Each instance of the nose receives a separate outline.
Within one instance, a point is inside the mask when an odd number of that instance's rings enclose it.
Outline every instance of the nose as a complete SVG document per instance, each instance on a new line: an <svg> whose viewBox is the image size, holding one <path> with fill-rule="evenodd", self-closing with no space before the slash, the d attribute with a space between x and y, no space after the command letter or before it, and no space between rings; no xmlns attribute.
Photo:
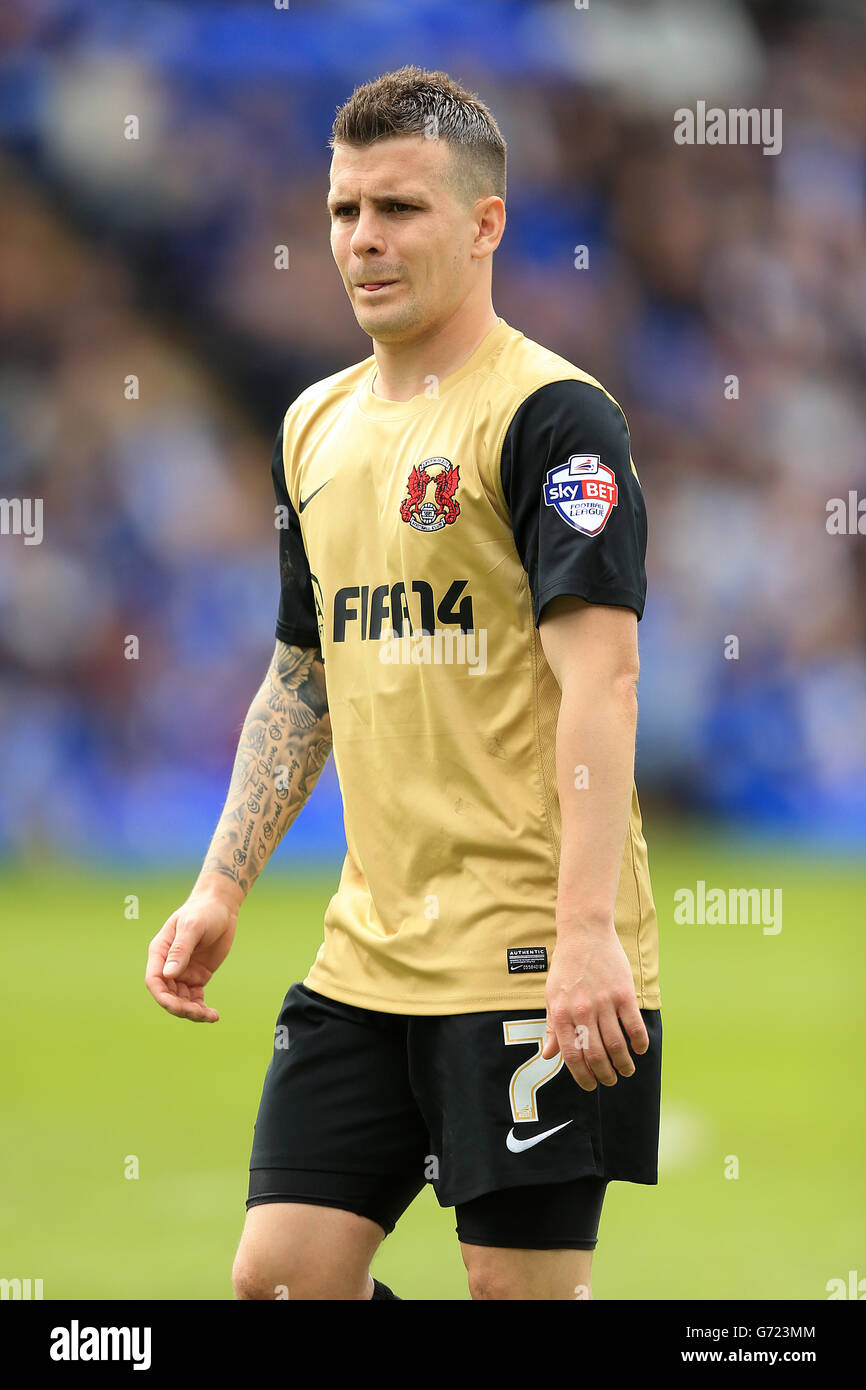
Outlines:
<svg viewBox="0 0 866 1390"><path fill-rule="evenodd" d="M381 254L385 248L385 243L382 231L381 220L373 209L361 207L350 242L350 248L353 254L362 258L373 252Z"/></svg>

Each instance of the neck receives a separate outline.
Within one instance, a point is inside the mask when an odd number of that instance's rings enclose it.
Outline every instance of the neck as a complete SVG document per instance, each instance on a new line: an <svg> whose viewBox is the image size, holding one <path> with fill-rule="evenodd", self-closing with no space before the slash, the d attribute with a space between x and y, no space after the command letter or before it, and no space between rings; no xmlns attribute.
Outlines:
<svg viewBox="0 0 866 1390"><path fill-rule="evenodd" d="M416 340L399 343L383 343L374 340L373 347L377 370L372 389L375 396L392 401L407 401L427 390L432 376L440 381L459 369L499 321L489 298L481 307L463 305L451 318Z"/></svg>

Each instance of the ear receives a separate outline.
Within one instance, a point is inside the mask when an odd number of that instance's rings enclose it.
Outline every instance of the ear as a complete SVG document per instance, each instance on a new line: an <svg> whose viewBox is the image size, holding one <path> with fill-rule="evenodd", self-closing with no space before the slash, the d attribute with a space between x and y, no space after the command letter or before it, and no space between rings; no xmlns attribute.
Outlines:
<svg viewBox="0 0 866 1390"><path fill-rule="evenodd" d="M505 206L503 200L494 194L480 199L476 202L473 215L477 226L477 231L472 252L474 257L480 259L492 255L499 245L504 233L506 220Z"/></svg>

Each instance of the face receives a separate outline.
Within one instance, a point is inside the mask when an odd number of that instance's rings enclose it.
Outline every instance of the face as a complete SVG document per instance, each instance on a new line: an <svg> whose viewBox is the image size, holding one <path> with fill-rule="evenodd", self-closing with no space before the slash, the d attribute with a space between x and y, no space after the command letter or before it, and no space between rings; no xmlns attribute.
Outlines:
<svg viewBox="0 0 866 1390"><path fill-rule="evenodd" d="M448 320L479 282L479 275L501 235L492 235L486 214L490 203L502 207L500 200L488 197L471 206L461 202L447 177L451 150L447 142L418 135L393 137L363 148L337 144L333 153L328 204L331 221L331 248L361 329L382 343L408 342L423 337Z"/></svg>

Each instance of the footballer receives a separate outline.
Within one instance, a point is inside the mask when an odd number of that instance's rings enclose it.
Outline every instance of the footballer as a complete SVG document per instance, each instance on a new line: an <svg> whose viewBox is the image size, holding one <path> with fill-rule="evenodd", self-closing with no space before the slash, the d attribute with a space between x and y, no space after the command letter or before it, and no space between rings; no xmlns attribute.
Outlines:
<svg viewBox="0 0 866 1390"><path fill-rule="evenodd" d="M661 1042L657 925L634 777L639 624L645 601L646 512L623 411L599 381L497 317L492 301L492 260L505 230L506 146L491 111L446 74L407 67L360 86L335 115L328 199L331 250L358 323L373 341L370 357L304 389L282 417L271 466L280 526L280 596L274 655L244 724L224 810L192 893L150 943L146 985L168 1013L197 1022L218 1020L203 991L233 943L240 906L333 754L344 806L346 854L314 962L283 999L254 1128L245 1222L232 1274L237 1299L400 1300L369 1272L377 1248L427 1182L454 1216L472 1299L591 1299L591 1263L608 1182L657 1183Z"/></svg>

